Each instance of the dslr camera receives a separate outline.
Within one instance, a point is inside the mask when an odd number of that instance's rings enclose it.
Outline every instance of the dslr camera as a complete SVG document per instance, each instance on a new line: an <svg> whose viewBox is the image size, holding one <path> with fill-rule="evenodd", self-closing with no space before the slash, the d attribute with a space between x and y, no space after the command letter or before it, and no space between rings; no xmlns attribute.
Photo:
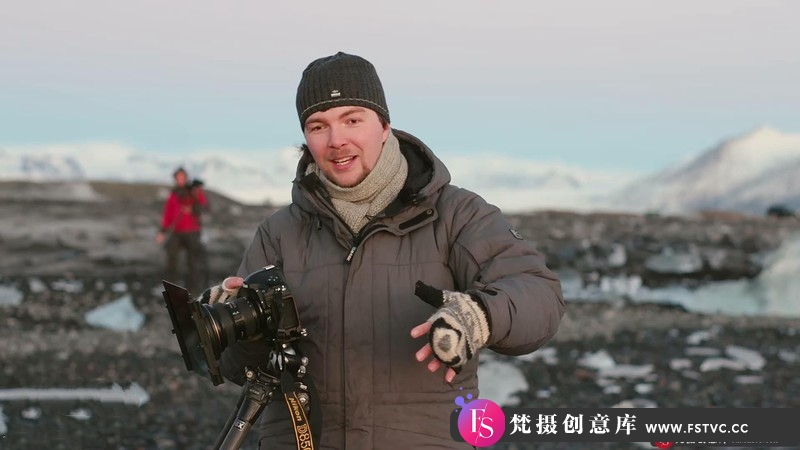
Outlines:
<svg viewBox="0 0 800 450"><path fill-rule="evenodd" d="M294 299L284 281L279 269L270 265L257 270L246 277L237 297L224 302L208 304L191 299L187 290L167 281L163 281L163 295L173 326L172 332L176 335L187 370L208 378L216 385L224 383L218 361L224 349L238 341L266 340L274 352L284 356L277 364L276 370L292 369L297 370L305 362L292 360L293 352L287 352L295 341L306 335L306 330L301 327Z"/></svg>

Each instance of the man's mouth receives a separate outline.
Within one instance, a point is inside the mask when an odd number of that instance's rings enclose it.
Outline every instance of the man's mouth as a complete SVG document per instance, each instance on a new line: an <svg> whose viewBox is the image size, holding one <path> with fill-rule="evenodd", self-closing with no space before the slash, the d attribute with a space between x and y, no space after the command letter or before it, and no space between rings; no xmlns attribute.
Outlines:
<svg viewBox="0 0 800 450"><path fill-rule="evenodd" d="M356 157L352 156L347 156L349 157L345 157L337 159L332 160L333 163L337 165L344 165L348 163L354 159Z"/></svg>

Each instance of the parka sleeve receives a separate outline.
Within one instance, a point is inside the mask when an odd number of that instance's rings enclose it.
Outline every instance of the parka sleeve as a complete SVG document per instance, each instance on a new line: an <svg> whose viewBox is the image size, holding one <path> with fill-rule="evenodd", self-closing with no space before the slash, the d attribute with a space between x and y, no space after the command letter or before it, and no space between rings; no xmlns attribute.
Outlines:
<svg viewBox="0 0 800 450"><path fill-rule="evenodd" d="M161 232L171 231L175 225L179 208L180 208L177 197L174 193L171 192L164 204L160 228Z"/></svg>
<svg viewBox="0 0 800 450"><path fill-rule="evenodd" d="M243 385L245 381L244 367L259 367L267 364L270 350L266 340L260 339L255 341L241 341L229 346L223 352L219 360L222 376L238 385ZM245 278L251 273L260 268L273 263L276 258L276 253L269 241L268 233L263 223L257 230L251 243L245 252L236 276Z"/></svg>
<svg viewBox="0 0 800 450"><path fill-rule="evenodd" d="M459 200L450 203L452 214L452 232L455 236L450 255L450 263L457 288L477 295L483 302L488 313L491 332L487 347L499 353L511 355L527 354L541 347L554 336L565 311L565 307L559 279L546 265L544 256L536 250L531 242L524 239L511 225L498 208L485 202L480 196L460 190Z"/></svg>

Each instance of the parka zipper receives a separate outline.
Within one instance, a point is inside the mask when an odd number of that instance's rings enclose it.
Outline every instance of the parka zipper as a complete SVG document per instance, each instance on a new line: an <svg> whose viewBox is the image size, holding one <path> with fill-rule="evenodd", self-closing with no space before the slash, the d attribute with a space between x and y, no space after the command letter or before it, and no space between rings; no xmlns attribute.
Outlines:
<svg viewBox="0 0 800 450"><path fill-rule="evenodd" d="M354 242L346 258L345 262L350 263L357 249L364 240L370 235L379 230L388 228L386 225L380 224L370 227L378 217L375 217L367 224L361 233L354 234ZM433 209L428 209L399 225L401 229L405 229L423 222L433 214Z"/></svg>
<svg viewBox="0 0 800 450"><path fill-rule="evenodd" d="M376 231L388 228L387 226L381 224L370 227L370 224L374 223L375 217L363 228L361 233L354 233L354 240L350 250L344 262L350 263L357 249L364 240L367 237Z"/></svg>

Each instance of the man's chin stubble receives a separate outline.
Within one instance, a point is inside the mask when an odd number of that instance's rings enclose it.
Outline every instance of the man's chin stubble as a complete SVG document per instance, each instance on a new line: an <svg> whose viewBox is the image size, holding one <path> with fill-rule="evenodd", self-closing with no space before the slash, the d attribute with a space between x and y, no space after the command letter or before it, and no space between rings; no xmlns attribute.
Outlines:
<svg viewBox="0 0 800 450"><path fill-rule="evenodd" d="M371 172L372 171L367 171L358 181L352 184L349 184L345 185L333 180L329 177L329 181L330 180L337 186L341 188L353 188L357 186L362 183Z"/></svg>

